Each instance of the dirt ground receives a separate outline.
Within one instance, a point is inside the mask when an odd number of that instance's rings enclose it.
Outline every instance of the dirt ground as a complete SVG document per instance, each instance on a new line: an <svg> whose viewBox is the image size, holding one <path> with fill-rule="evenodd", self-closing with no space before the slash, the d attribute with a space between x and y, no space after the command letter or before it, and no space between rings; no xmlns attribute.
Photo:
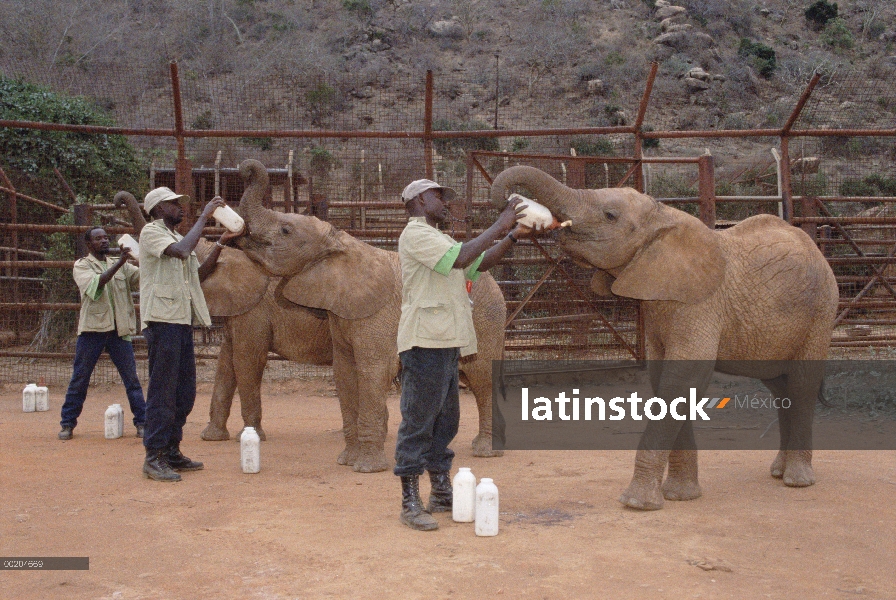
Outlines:
<svg viewBox="0 0 896 600"><path fill-rule="evenodd" d="M51 386L51 412L21 413L21 388L0 385L0 554L4 556L89 556L90 571L2 571L0 596L7 598L486 598L896 598L896 452L818 451L814 461L819 483L807 489L788 489L768 475L772 452L702 451L701 456L702 499L681 503L668 502L661 512L636 512L615 501L630 479L634 457L629 451L509 452L502 458L472 458L469 445L477 429L473 396L464 392L455 466L470 466L478 477L493 477L500 490L501 532L495 538L476 538L473 525L456 523L442 513L438 532L413 532L399 523L400 485L391 473L359 474L334 462L342 447L339 410L331 380L265 383L262 471L254 476L241 473L237 442L204 442L198 437L207 420L211 384L201 384L196 406L187 424L183 450L207 466L172 485L142 478L143 449L128 418L125 438L110 441L103 438L103 411L113 401L127 406L121 385L92 387L73 441L61 442L56 437L64 387ZM391 395L389 455L398 421L397 395ZM231 435L239 430L237 404L229 424Z"/></svg>

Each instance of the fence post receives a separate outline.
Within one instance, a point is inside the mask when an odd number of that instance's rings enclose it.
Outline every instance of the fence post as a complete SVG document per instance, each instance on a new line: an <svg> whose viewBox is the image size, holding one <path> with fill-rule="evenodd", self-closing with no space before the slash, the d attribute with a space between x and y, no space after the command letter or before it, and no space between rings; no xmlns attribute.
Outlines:
<svg viewBox="0 0 896 600"><path fill-rule="evenodd" d="M73 216L75 225L84 226L88 226L92 224L92 206L84 204L75 204L72 208ZM87 255L88 251L86 243L82 234L76 234L75 242L76 250L76 258L81 258Z"/></svg>
<svg viewBox="0 0 896 600"><path fill-rule="evenodd" d="M0 167L0 178L8 189L11 224L15 225L18 223L17 218L17 198L15 189L12 183L8 178L4 171ZM13 287L13 302L18 304L20 300L19 275L18 266L9 268L8 273L12 279ZM19 258L19 246L18 229L13 229L11 233L12 250L11 259L17 262ZM20 311L16 310L14 321L14 340L17 345L20 341L20 333L21 315Z"/></svg>
<svg viewBox="0 0 896 600"><path fill-rule="evenodd" d="M698 184L700 205L699 208L699 219L711 229L715 228L716 217L715 194L714 169L714 160L712 155L708 153L699 157L698 162L699 183Z"/></svg>
<svg viewBox="0 0 896 600"><path fill-rule="evenodd" d="M184 124L183 120L182 103L178 67L176 61L171 61L170 66L170 72L172 84L172 94L175 122L175 136L177 147L177 157L175 169L175 192L179 194L185 194L191 197L191 209L187 211L183 223L180 228L187 232L195 220L195 214L196 210L192 178L192 165L186 157L185 148Z"/></svg>
<svg viewBox="0 0 896 600"><path fill-rule="evenodd" d="M424 126L424 157L426 177L432 180L434 176L433 157L432 135L433 115L433 74L431 70L427 70L425 88L425 103Z"/></svg>
<svg viewBox="0 0 896 600"><path fill-rule="evenodd" d="M643 135L642 128L653 86L658 70L658 62L651 62L651 69L648 75L644 93L643 93L634 125L635 133L634 158L640 162L643 158ZM646 193L643 172L643 162L638 167L634 174L633 183L633 187L642 193Z"/></svg>

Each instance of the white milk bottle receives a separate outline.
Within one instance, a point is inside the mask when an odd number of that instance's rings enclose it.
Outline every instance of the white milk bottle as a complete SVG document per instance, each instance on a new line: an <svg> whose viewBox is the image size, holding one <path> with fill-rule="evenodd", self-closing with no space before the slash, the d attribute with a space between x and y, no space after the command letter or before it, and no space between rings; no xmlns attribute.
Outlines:
<svg viewBox="0 0 896 600"><path fill-rule="evenodd" d="M122 437L124 434L124 412L122 406L119 404L114 404L118 413L118 429L119 437Z"/></svg>
<svg viewBox="0 0 896 600"><path fill-rule="evenodd" d="M35 411L49 411L49 394L48 389L45 385L35 386Z"/></svg>
<svg viewBox="0 0 896 600"><path fill-rule="evenodd" d="M241 461L242 471L245 473L258 473L260 470L260 439L254 427L245 427L240 438Z"/></svg>
<svg viewBox="0 0 896 600"><path fill-rule="evenodd" d="M453 492L452 519L456 522L473 522L475 517L476 491L476 479L470 468L466 467L461 467L453 480Z"/></svg>
<svg viewBox="0 0 896 600"><path fill-rule="evenodd" d="M23 390L23 412L34 412L36 409L36 384L32 383L28 383Z"/></svg>
<svg viewBox="0 0 896 600"><path fill-rule="evenodd" d="M106 439L116 439L120 437L122 428L120 424L121 416L120 407L116 407L117 405L113 404L108 407L104 415L104 434Z"/></svg>
<svg viewBox="0 0 896 600"><path fill-rule="evenodd" d="M527 207L522 211L523 217L517 222L534 229L543 229L552 225L554 221L554 217L548 208L530 199L518 194L511 194L507 201L509 202L518 197Z"/></svg>
<svg viewBox="0 0 896 600"><path fill-rule="evenodd" d="M495 536L498 534L499 522L499 497L498 490L492 479L484 477L476 488L475 529L476 536Z"/></svg>
<svg viewBox="0 0 896 600"><path fill-rule="evenodd" d="M118 246L121 248L127 247L130 251L133 258L139 260L139 245L137 241L128 234L122 234L118 239Z"/></svg>
<svg viewBox="0 0 896 600"><path fill-rule="evenodd" d="M228 206L224 205L214 210L212 215L220 224L233 233L238 233L244 229L245 222L241 216Z"/></svg>

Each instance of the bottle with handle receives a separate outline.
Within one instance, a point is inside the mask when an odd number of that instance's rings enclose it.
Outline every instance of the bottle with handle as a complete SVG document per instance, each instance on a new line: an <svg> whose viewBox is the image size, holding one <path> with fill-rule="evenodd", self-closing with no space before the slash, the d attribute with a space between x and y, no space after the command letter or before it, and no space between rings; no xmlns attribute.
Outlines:
<svg viewBox="0 0 896 600"><path fill-rule="evenodd" d="M23 390L23 412L35 412L36 408L36 384L32 383L28 383Z"/></svg>
<svg viewBox="0 0 896 600"><path fill-rule="evenodd" d="M476 536L495 536L498 534L499 522L499 498L498 489L491 478L483 478L476 488L475 531Z"/></svg>
<svg viewBox="0 0 896 600"><path fill-rule="evenodd" d="M212 216L223 226L230 231L234 233L239 233L245 226L245 222L239 214L227 205L216 208L212 213Z"/></svg>

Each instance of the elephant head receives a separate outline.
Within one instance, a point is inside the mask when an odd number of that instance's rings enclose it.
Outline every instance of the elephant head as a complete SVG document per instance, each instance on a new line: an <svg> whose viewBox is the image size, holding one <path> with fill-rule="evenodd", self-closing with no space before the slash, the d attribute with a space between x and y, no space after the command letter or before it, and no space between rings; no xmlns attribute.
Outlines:
<svg viewBox="0 0 896 600"><path fill-rule="evenodd" d="M610 188L585 190L571 189L541 170L526 166L517 166L505 170L496 177L491 188L491 201L497 207L503 207L507 193L513 186L524 186L533 199L546 206L561 221L571 220L572 224L556 233L560 247L578 261L598 268L591 282L592 289L601 296L610 294L644 300L669 300L694 304L712 294L722 280L726 261L716 236L698 219L679 210L666 206L631 188Z"/></svg>
<svg viewBox="0 0 896 600"><path fill-rule="evenodd" d="M115 196L112 203L118 208L124 207L130 214L133 226L135 230L135 236L139 236L142 229L146 224L146 220L140 206L134 196L130 193L126 191L119 191Z"/></svg>
<svg viewBox="0 0 896 600"><path fill-rule="evenodd" d="M246 221L249 233L237 242L248 257L260 264L271 275L285 278L277 292L291 302L308 307L326 310L346 319L360 319L374 314L391 298L382 292L384 281L391 281L394 275L387 253L378 251L314 217L276 212L262 206L262 200L268 186L268 174L263 164L254 159L241 162L240 171L247 185L240 203L239 212Z"/></svg>
<svg viewBox="0 0 896 600"><path fill-rule="evenodd" d="M270 282L269 276L240 250L232 248L222 248L214 271L200 284L211 316L230 317L246 313L262 300ZM201 264L213 249L214 243L201 238L195 250Z"/></svg>

